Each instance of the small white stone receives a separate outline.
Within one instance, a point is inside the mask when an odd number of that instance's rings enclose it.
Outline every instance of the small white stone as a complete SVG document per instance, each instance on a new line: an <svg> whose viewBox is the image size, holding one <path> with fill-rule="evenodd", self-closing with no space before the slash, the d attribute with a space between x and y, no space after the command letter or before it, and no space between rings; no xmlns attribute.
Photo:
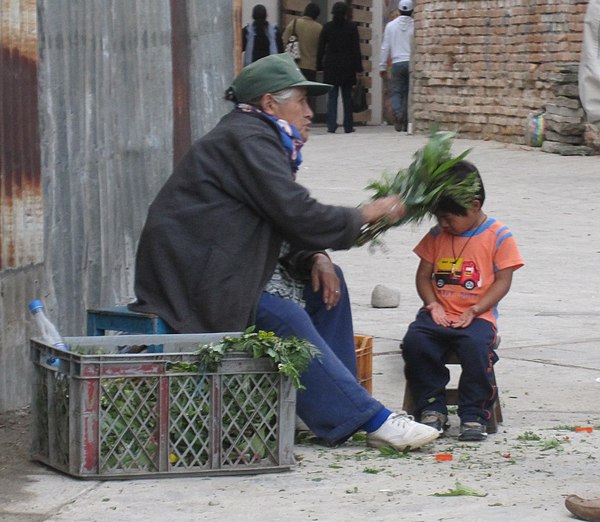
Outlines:
<svg viewBox="0 0 600 522"><path fill-rule="evenodd" d="M377 284L372 292L371 299L371 306L374 308L395 308L399 306L400 300L400 293L398 290L387 287L385 285Z"/></svg>

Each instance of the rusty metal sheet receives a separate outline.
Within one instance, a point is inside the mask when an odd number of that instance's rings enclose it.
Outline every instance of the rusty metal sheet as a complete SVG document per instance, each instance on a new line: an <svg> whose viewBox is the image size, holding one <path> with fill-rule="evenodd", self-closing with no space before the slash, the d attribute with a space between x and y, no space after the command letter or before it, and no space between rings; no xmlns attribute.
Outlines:
<svg viewBox="0 0 600 522"><path fill-rule="evenodd" d="M40 145L38 117L37 80L37 43L36 0L0 0L0 270L13 269L41 262L43 258L43 220L40 163Z"/></svg>

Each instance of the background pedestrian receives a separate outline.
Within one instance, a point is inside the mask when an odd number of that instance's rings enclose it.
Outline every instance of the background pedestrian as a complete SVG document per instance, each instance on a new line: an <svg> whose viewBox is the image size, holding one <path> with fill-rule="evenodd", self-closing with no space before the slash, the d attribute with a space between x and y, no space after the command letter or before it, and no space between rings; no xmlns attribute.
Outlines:
<svg viewBox="0 0 600 522"><path fill-rule="evenodd" d="M333 19L325 24L320 36L317 58L317 69L324 71L324 82L334 86L328 94L327 107L327 131L335 134L337 127L337 116L338 94L342 92L343 114L343 126L346 133L354 132L354 126L351 96L352 86L356 84L358 76L362 75L363 70L359 36L356 24L348 20L349 10L348 5L344 2L336 2L332 8Z"/></svg>
<svg viewBox="0 0 600 522"><path fill-rule="evenodd" d="M254 6L252 13L253 22L245 26L242 31L242 50L244 53L244 65L247 65L263 57L273 54L277 54L283 52L283 43L280 31L276 24L270 24L267 20L267 11L264 5L258 4Z"/></svg>
<svg viewBox="0 0 600 522"><path fill-rule="evenodd" d="M387 80L388 60L392 61L392 91L391 98L394 115L395 131L406 131L408 124L408 102L410 71L410 62L414 37L413 0L399 0L399 7L400 15L385 26L380 55L380 77Z"/></svg>

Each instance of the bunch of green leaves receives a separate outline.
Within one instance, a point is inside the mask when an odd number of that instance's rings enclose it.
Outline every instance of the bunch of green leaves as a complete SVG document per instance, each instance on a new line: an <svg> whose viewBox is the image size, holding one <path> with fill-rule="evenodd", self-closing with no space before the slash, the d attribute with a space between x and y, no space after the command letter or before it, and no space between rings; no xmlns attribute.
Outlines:
<svg viewBox="0 0 600 522"><path fill-rule="evenodd" d="M319 350L309 341L294 337L282 338L276 336L273 332L255 331L255 327L251 326L242 333L239 337L225 336L220 343L203 345L195 352L199 355L201 364L206 367L207 371L215 371L226 353L235 352L247 353L256 358L269 357L274 363L280 372L290 378L294 386L299 390L305 389L300 380L300 376L306 369L313 358L321 355Z"/></svg>
<svg viewBox="0 0 600 522"><path fill-rule="evenodd" d="M479 191L480 186L475 173L458 182L446 172L470 153L470 148L453 158L451 151L452 142L456 135L452 132L434 130L431 134L428 143L414 154L412 162L408 168L399 170L395 175L384 174L382 178L369 184L365 189L375 191L371 198L375 200L390 195L399 195L406 208L406 215L398 222L392 224L386 216L371 225L365 226L354 245L361 246L369 242L373 242L390 227L408 223L418 223L434 213L441 199L447 196L461 206L468 208Z"/></svg>

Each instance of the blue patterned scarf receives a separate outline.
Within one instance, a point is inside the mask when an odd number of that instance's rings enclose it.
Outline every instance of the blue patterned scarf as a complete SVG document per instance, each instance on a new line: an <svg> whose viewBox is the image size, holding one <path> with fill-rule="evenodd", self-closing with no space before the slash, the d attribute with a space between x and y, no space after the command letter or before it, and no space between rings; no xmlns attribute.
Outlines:
<svg viewBox="0 0 600 522"><path fill-rule="evenodd" d="M299 169L302 159L301 149L304 143L297 128L292 124L288 123L287 121L266 113L258 108L254 106L242 103L238 103L235 110L243 112L249 112L257 114L269 119L275 123L279 131L282 143L287 153L295 179L295 174Z"/></svg>

